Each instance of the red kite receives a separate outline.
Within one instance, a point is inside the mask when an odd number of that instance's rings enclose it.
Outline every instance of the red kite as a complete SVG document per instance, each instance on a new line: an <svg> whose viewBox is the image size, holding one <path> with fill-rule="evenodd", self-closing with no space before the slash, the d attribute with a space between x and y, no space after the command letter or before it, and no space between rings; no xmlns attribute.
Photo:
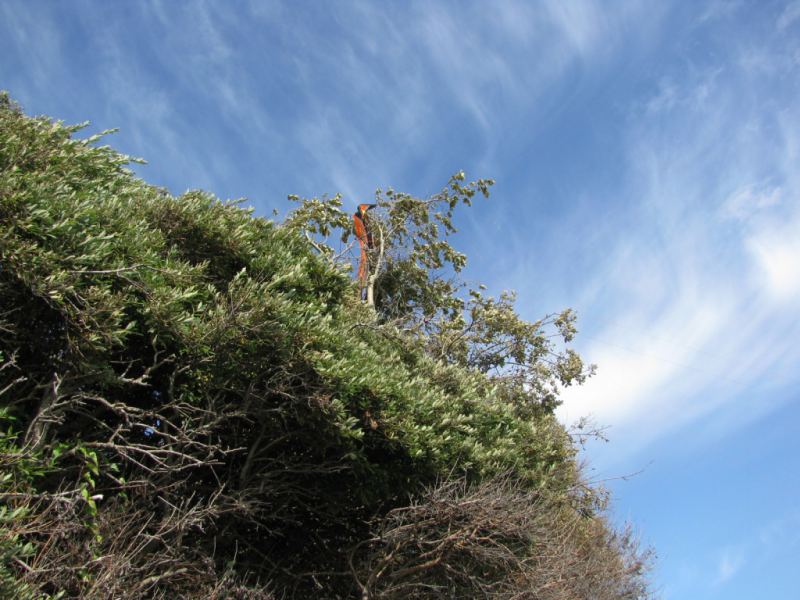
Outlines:
<svg viewBox="0 0 800 600"><path fill-rule="evenodd" d="M360 204L353 216L355 234L358 239L360 247L360 257L358 273L358 278L361 290L367 287L368 269L368 250L371 250L374 246L373 236L369 228L369 221L366 212L376 207L376 204Z"/></svg>

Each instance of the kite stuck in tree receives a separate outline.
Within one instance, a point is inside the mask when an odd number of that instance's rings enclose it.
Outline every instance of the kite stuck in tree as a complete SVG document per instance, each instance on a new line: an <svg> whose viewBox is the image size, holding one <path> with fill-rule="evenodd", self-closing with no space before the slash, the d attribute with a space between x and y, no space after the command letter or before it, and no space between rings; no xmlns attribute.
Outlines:
<svg viewBox="0 0 800 600"><path fill-rule="evenodd" d="M367 287L368 279L368 268L369 256L368 251L374 247L374 243L372 234L370 230L369 221L367 214L368 211L376 207L376 204L360 204L353 216L355 234L358 239L360 247L360 256L358 272L358 276L360 295L363 295L364 291Z"/></svg>

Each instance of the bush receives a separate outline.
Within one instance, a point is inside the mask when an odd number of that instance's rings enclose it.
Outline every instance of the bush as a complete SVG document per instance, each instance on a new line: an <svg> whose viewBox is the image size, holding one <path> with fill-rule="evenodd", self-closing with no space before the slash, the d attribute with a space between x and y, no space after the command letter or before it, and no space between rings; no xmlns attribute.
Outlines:
<svg viewBox="0 0 800 600"><path fill-rule="evenodd" d="M5 506L0 584L33 593L86 598L205 597L321 597L382 596L417 584L468 596L476 589L504 594L520 576L520 589L536 589L537 545L526 531L501 527L503 510L514 520L522 498L536 498L528 524L572 529L575 564L587 566L600 555L628 556L582 492L572 444L550 409L522 410L525 385L506 385L472 365L432 352L434 331L422 336L383 318L357 300L348 274L321 255L295 225L281 226L196 190L176 198L136 178L126 166L132 160L91 139L74 139L78 128L24 116L5 96L0 102L0 382L4 474L0 502ZM493 559L499 545L446 556L459 575L419 568L412 577L413 547L403 540L403 564L376 578L403 518L434 537L442 525L426 528L427 512L442 513L442 496L463 507L451 518L498 530L486 538L507 545L514 558ZM490 512L473 513L461 505L480 494L497 494ZM477 589L464 573L481 563L490 576ZM638 590L639 570L625 574ZM436 492L424 492L437 481L445 481ZM539 328L523 330L535 340Z"/></svg>

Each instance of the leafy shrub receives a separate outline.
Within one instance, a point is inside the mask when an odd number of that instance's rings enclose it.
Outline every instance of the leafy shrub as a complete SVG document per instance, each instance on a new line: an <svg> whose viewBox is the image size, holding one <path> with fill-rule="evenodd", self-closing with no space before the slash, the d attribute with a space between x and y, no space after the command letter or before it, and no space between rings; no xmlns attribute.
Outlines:
<svg viewBox="0 0 800 600"><path fill-rule="evenodd" d="M402 571L414 565L413 546L403 546L404 564L366 585L404 519L422 532L442 532L426 525L426 511L441 512L443 494L461 504L504 473L491 522L467 510L456 520L491 528L505 510L513 520L521 498L549 498L530 506L535 527L570 528L576 566L613 554L624 565L629 551L608 541L614 537L581 485L570 438L552 415L554 381L580 381L582 368L568 352L548 370L545 326L550 324L572 334L569 314L526 327L513 312L509 298L460 300L449 290L447 310L404 310L398 319L359 303L349 275L303 232L308 219L294 218L282 226L252 215L248 209L195 190L176 198L137 179L126 166L132 159L74 135L79 128L25 116L4 96L0 103L0 397L4 420L14 423L3 436L3 512L0 578L6 589L81 598L206 597L270 598L273 589L277 597L394 597L396 586L418 584L466 598L476 588L468 578L422 569L410 580ZM481 563L491 575L478 588L500 593L516 575L531 590L544 586L549 567L537 572L537 545L526 531L498 529L489 545L448 559L462 573ZM522 345L524 368L502 371L503 356L485 354L490 332ZM465 350L446 341L458 336L459 306L492 327L462 322L476 333ZM630 579L632 591L642 589L639 569L599 572L593 581ZM492 561L494 539L513 542L513 559ZM427 304L444 289L417 279ZM573 586L574 597L596 597ZM444 479L434 496L425 489ZM486 366L502 368L499 376L489 374ZM412 327L415 314L424 326Z"/></svg>

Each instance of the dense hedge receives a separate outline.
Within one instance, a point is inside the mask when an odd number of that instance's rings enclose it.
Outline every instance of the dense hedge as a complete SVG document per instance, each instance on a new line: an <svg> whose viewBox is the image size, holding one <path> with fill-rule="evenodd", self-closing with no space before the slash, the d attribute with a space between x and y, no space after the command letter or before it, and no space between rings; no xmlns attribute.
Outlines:
<svg viewBox="0 0 800 600"><path fill-rule="evenodd" d="M605 525L596 492L581 483L570 438L550 413L524 417L483 373L433 359L420 342L381 322L356 299L349 276L316 256L308 241L295 232L196 190L176 198L139 180L126 167L130 158L73 135L79 128L25 116L4 96L0 106L0 395L2 481L0 485L0 593L95 598L187 597L426 597L635 598L644 595L643 563L628 543ZM537 527L551 519L554 533L567 523L575 557L589 548L599 568L592 575L607 595L579 594L562 575L549 583L519 574L536 567L537 543L520 533L510 558L486 568L487 576L449 576L461 556L446 543L428 566L404 567L400 556L424 556L425 546L387 560L386 535L406 508L428 506L414 523L446 523L451 532L481 516L431 517L443 489L452 496L451 507L488 485L510 511L538 505ZM540 502L514 503L515 494L533 494ZM455 479L464 493L451 495Z"/></svg>

